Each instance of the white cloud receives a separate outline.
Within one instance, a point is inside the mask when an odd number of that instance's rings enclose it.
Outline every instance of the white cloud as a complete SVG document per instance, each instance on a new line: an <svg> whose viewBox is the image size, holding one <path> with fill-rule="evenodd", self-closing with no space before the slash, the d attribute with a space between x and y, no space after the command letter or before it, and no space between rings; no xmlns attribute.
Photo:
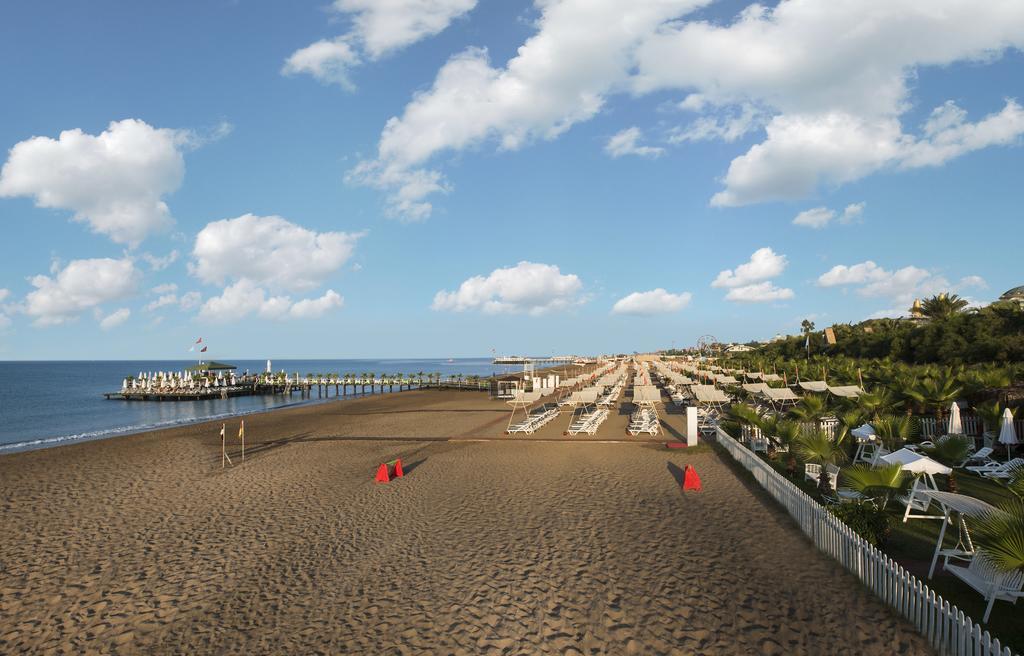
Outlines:
<svg viewBox="0 0 1024 656"><path fill-rule="evenodd" d="M332 290L327 290L324 295L316 299L305 299L298 301L292 305L289 311L290 318L303 319L318 318L331 309L342 307L343 303L342 297Z"/></svg>
<svg viewBox="0 0 1024 656"><path fill-rule="evenodd" d="M758 283L750 284L731 288L725 297L725 300L737 302L767 302L792 299L794 295L793 289L776 287L770 280Z"/></svg>
<svg viewBox="0 0 1024 656"><path fill-rule="evenodd" d="M279 320L318 318L331 309L342 307L343 303L342 297L332 290L328 290L319 298L301 300L295 303L288 296L268 296L264 289L247 279L243 279L225 288L220 296L209 298L203 305L199 314L200 318L212 322L225 322L239 320L255 313L259 318Z"/></svg>
<svg viewBox="0 0 1024 656"><path fill-rule="evenodd" d="M914 266L907 266L891 271L884 269L871 260L853 265L837 265L818 278L818 285L824 287L849 286L857 286L856 293L861 296L869 298L886 298L900 305L909 305L916 298L922 298L945 292L957 292L972 288L983 288L987 286L983 278L975 275L965 277L953 284L942 275Z"/></svg>
<svg viewBox="0 0 1024 656"><path fill-rule="evenodd" d="M87 223L94 232L106 235L116 242L135 246L149 235L167 229L173 222L168 208L162 198L180 187L185 169L182 151L194 136L189 132L154 128L139 119L128 119L111 123L106 130L95 137L78 129L63 131L58 138L34 137L16 144L0 172L0 197L32 196L39 207L66 209L74 212L74 220Z"/></svg>
<svg viewBox="0 0 1024 656"><path fill-rule="evenodd" d="M164 294L172 293L176 292L178 288L177 284L173 283L165 283L152 288L151 293L159 295Z"/></svg>
<svg viewBox="0 0 1024 656"><path fill-rule="evenodd" d="M358 64L360 59L354 48L344 36L336 39L326 39L318 41L296 51L288 57L281 71L286 75L306 73L325 83L336 83L347 89L355 88L349 77L349 69Z"/></svg>
<svg viewBox="0 0 1024 656"><path fill-rule="evenodd" d="M677 312L687 307L692 299L692 294L688 292L676 294L671 293L662 288L658 288L653 290L644 292L634 292L618 300L612 308L612 313L616 314L637 315L650 315Z"/></svg>
<svg viewBox="0 0 1024 656"><path fill-rule="evenodd" d="M153 301L147 304L144 308L145 311L150 312L163 307L176 304L178 301L177 295L173 293L169 293L160 296Z"/></svg>
<svg viewBox="0 0 1024 656"><path fill-rule="evenodd" d="M364 233L325 232L319 233L302 227L277 216L259 216L248 214L237 218L215 221L208 224L198 233L192 253L193 261L189 266L190 272L205 283L222 284L231 279L245 279L275 290L306 291L318 286L346 263L352 254L356 243Z"/></svg>
<svg viewBox="0 0 1024 656"><path fill-rule="evenodd" d="M105 331L110 330L124 323L129 318L131 313L128 308L121 308L104 317L100 322L100 328Z"/></svg>
<svg viewBox="0 0 1024 656"><path fill-rule="evenodd" d="M72 319L83 311L96 308L104 303L125 298L133 294L137 288L140 274L130 258L118 260L106 258L97 259L75 260L54 273L53 277L38 275L31 278L30 282L36 289L26 296L24 312L33 318L36 325L56 325Z"/></svg>
<svg viewBox="0 0 1024 656"><path fill-rule="evenodd" d="M763 126L768 117L752 103L742 103L737 110L726 109L719 115L702 116L686 127L674 129L669 139L670 143L677 144L689 141L694 142L699 141L718 140L733 142L758 128ZM680 108L700 111L704 105L700 94L692 94L679 104Z"/></svg>
<svg viewBox="0 0 1024 656"><path fill-rule="evenodd" d="M3 302L9 295L9 290L5 288L0 288L0 302Z"/></svg>
<svg viewBox="0 0 1024 656"><path fill-rule="evenodd" d="M10 309L5 306L0 306L0 330L7 327L12 323L6 313ZM0 303L2 303L8 298L10 291L5 288L0 288Z"/></svg>
<svg viewBox="0 0 1024 656"><path fill-rule="evenodd" d="M452 21L473 9L477 0L335 0L332 4L333 11L351 19L352 29L344 35L333 39L323 39L295 52L286 61L281 73L288 74L308 73L324 83L336 83L348 89L353 88L349 73L351 69L368 60L374 60L443 31Z"/></svg>
<svg viewBox="0 0 1024 656"><path fill-rule="evenodd" d="M473 309L489 313L526 313L534 315L565 309L583 302L581 297L582 283L575 274L562 274L557 266L523 261L512 267L496 269L487 276L475 276L463 282L456 291L439 291L433 300L432 309L437 310L463 311Z"/></svg>
<svg viewBox="0 0 1024 656"><path fill-rule="evenodd" d="M777 254L769 247L763 247L754 252L748 262L740 265L734 270L722 270L712 283L712 287L718 287L735 288L749 285L754 282L776 277L784 271L788 263L785 255Z"/></svg>
<svg viewBox="0 0 1024 656"><path fill-rule="evenodd" d="M816 207L799 213L792 222L795 225L817 229L824 228L837 217L837 211L824 207ZM854 222L862 216L866 203L861 202L847 205L841 214L838 214L838 221L843 224L848 224Z"/></svg>
<svg viewBox="0 0 1024 656"><path fill-rule="evenodd" d="M179 307L183 310L189 310L199 306L202 300L201 294L195 290L181 295L178 300Z"/></svg>
<svg viewBox="0 0 1024 656"><path fill-rule="evenodd" d="M664 153L664 149L659 147L642 146L638 143L642 136L640 129L634 126L623 130L612 136L605 145L605 152L614 158L629 155L634 155L646 157L658 157Z"/></svg>
<svg viewBox="0 0 1024 656"><path fill-rule="evenodd" d="M504 150L515 150L537 139L554 139L579 122L592 118L603 106L607 95L621 89L630 75L632 53L643 38L651 34L662 22L705 4L707 0L635 0L629 4L611 0L546 0L537 3L541 12L537 33L525 42L503 68L493 67L485 49L470 48L450 58L438 73L431 88L415 95L400 117L389 118L380 137L377 159L362 163L350 177L352 181L406 193L405 199L421 218L432 209L425 199L431 193L448 188L437 171L428 171L434 189L421 188L414 197L403 183L405 177L424 170L424 164L440 152L462 150L493 139Z"/></svg>
<svg viewBox="0 0 1024 656"><path fill-rule="evenodd" d="M150 267L154 271L160 271L165 269L176 261L179 256L179 252L177 250L173 250L165 256L160 257L149 253L142 253L141 257Z"/></svg>

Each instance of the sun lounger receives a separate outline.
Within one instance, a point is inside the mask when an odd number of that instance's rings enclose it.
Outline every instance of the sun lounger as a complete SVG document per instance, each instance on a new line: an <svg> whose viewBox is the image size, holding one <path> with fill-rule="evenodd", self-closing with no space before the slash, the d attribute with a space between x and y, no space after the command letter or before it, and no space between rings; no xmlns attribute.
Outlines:
<svg viewBox="0 0 1024 656"><path fill-rule="evenodd" d="M967 566L955 565L946 563L943 568L981 594L988 603L982 621L987 623L994 603L997 599L1011 602L1015 604L1017 599L1024 596L1024 573L1018 571L1007 573L998 571L984 555L983 550L977 549Z"/></svg>

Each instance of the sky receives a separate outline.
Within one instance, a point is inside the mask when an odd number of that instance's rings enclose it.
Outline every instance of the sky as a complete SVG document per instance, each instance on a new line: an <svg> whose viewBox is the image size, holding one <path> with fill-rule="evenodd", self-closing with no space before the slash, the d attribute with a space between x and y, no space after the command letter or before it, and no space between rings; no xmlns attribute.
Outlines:
<svg viewBox="0 0 1024 656"><path fill-rule="evenodd" d="M183 359L200 336L213 357L288 358L425 357L622 352L689 346L707 334L721 341L759 340L797 331L804 318L826 325L905 314L914 299L948 291L983 305L1024 280L1017 253L1024 195L1024 2L937 0L790 0L764 5L728 0L367 0L302 1L202 0L162 3L41 1L0 4L0 225L0 359Z"/></svg>

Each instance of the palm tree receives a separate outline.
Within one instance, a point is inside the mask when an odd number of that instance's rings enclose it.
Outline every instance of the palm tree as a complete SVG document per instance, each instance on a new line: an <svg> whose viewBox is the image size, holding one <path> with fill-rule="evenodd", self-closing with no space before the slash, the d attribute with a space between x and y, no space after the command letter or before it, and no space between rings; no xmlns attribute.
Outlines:
<svg viewBox="0 0 1024 656"><path fill-rule="evenodd" d="M935 320L944 320L961 313L967 308L969 302L955 294L950 294L942 293L927 299L921 301L920 311L923 316Z"/></svg>
<svg viewBox="0 0 1024 656"><path fill-rule="evenodd" d="M908 395L926 410L935 409L937 424L941 424L945 409L951 405L961 393L962 388L957 384L955 379L947 372L941 375L927 376L916 385L907 391Z"/></svg>
<svg viewBox="0 0 1024 656"><path fill-rule="evenodd" d="M841 474L843 486L861 494L874 502L883 511L893 497L909 492L913 479L904 472L901 465L897 463L880 467L872 467L864 464L852 466L844 469Z"/></svg>
<svg viewBox="0 0 1024 656"><path fill-rule="evenodd" d="M986 559L999 571L1008 573L1024 572L1024 500L1019 498L999 504L999 513L990 513L974 520L975 543Z"/></svg>
<svg viewBox="0 0 1024 656"><path fill-rule="evenodd" d="M423 371L419 371L416 375L417 383L418 387L422 387L423 383L424 373Z"/></svg>
<svg viewBox="0 0 1024 656"><path fill-rule="evenodd" d="M826 402L823 395L809 394L804 397L802 401L791 409L790 414L797 419L804 422L812 422L817 425L821 418L826 415L828 411Z"/></svg>
<svg viewBox="0 0 1024 656"><path fill-rule="evenodd" d="M860 409L866 414L868 418L876 418L882 414L894 412L903 403L896 400L892 392L887 388L876 387L873 391L862 394L858 397L857 402Z"/></svg>
<svg viewBox="0 0 1024 656"><path fill-rule="evenodd" d="M918 423L914 418L904 415L888 415L879 418L872 422L872 426L886 448L891 451L896 451L918 434Z"/></svg>
<svg viewBox="0 0 1024 656"><path fill-rule="evenodd" d="M952 435L938 441L934 446L923 448L927 455L952 468L948 477L948 488L950 492L958 493L958 485L954 466L964 462L971 452L973 445L973 439L960 435Z"/></svg>
<svg viewBox="0 0 1024 656"><path fill-rule="evenodd" d="M831 494L831 485L827 469L827 465L840 463L846 460L846 454L840 444L836 442L823 431L818 430L801 435L795 440L794 449L797 455L806 462L821 464L821 471L819 478L818 490L823 494Z"/></svg>
<svg viewBox="0 0 1024 656"><path fill-rule="evenodd" d="M995 437L1001 423L1003 411L998 399L988 403L979 403L974 409L977 415L982 419L983 425L983 431L985 438L985 443L994 443Z"/></svg>

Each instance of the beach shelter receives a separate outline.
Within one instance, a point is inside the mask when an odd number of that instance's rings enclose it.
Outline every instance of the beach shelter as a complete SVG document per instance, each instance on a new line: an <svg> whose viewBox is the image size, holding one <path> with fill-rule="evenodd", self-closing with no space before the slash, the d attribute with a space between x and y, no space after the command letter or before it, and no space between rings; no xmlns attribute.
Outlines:
<svg viewBox="0 0 1024 656"><path fill-rule="evenodd" d="M766 383L762 393L776 411L780 411L789 405L794 405L800 401L801 397L797 395L789 387L775 388L768 387Z"/></svg>
<svg viewBox="0 0 1024 656"><path fill-rule="evenodd" d="M1003 414L998 442L1005 445L1007 449L1007 456L1009 460L1010 446L1018 444L1018 438L1013 423L1013 415L1009 408L1005 408Z"/></svg>
<svg viewBox="0 0 1024 656"><path fill-rule="evenodd" d="M909 494L901 500L906 504L903 522L907 522L910 518L933 519L942 519L938 516L923 514L916 515L911 512L916 509L924 513L930 507L931 499L918 492L922 485L928 486L920 491L921 493L927 489L938 490L938 486L933 478L935 474L947 475L953 472L951 468L922 454L908 449L904 448L889 454L881 456L880 460L887 464L899 464L902 470L915 476L914 483Z"/></svg>
<svg viewBox="0 0 1024 656"><path fill-rule="evenodd" d="M947 435L959 435L963 434L963 429L959 405L954 401L951 407L950 415L947 427Z"/></svg>
<svg viewBox="0 0 1024 656"><path fill-rule="evenodd" d="M961 558L974 555L975 549L965 519L970 517L977 518L1002 512L993 506L979 499L965 495L942 491L930 490L922 490L919 494L932 500L939 504L943 512L943 520L928 574L928 578L932 578L939 557L943 556L947 564L951 558ZM942 548L947 527L954 524L953 517L956 513L956 524L959 530L958 542L954 547L946 549Z"/></svg>
<svg viewBox="0 0 1024 656"><path fill-rule="evenodd" d="M828 391L836 396L847 398L857 398L865 391L857 385L847 385L845 386L828 386Z"/></svg>
<svg viewBox="0 0 1024 656"><path fill-rule="evenodd" d="M829 391L826 381L801 381L797 384L806 391L817 393L824 393Z"/></svg>

